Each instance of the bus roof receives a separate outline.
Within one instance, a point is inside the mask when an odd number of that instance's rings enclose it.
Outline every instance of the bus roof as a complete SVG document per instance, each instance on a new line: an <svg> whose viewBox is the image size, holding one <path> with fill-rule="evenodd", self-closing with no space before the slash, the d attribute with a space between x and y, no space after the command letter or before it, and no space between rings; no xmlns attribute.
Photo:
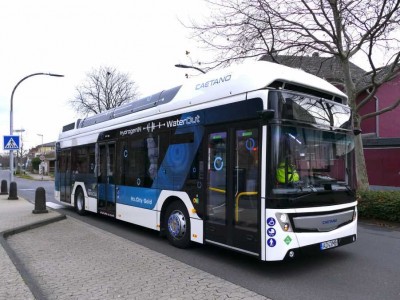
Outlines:
<svg viewBox="0 0 400 300"><path fill-rule="evenodd" d="M255 61L229 67L224 69L214 70L202 75L188 79L184 84L126 104L99 114L85 118L76 122L63 127L63 132L78 128L83 128L140 111L169 103L171 108L163 111L173 110L187 106L189 106L244 93L267 88L276 82L304 87L321 93L326 94L343 99L347 98L345 94L328 82L316 76L299 69L292 68L278 64L265 61Z"/></svg>
<svg viewBox="0 0 400 300"><path fill-rule="evenodd" d="M323 79L299 69L292 68L282 65L265 61L255 61L229 67L225 69L215 70L200 76L189 79L182 87L176 97L177 101L183 99L210 98L211 93L215 99L223 98L234 95L266 88L275 82L279 81L296 85L343 98L347 96L333 85Z"/></svg>

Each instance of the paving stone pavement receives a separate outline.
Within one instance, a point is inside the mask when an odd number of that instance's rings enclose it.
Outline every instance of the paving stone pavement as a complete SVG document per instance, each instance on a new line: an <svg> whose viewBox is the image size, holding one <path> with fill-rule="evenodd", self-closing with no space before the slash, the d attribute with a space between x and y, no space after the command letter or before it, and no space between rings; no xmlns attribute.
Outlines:
<svg viewBox="0 0 400 300"><path fill-rule="evenodd" d="M14 200L7 200L6 196L0 196L0 231L2 232L0 252L0 299L152 299L267 299L265 297L222 279L168 257L125 239L82 222L70 217L60 220L60 214L50 209L48 214L32 214L33 205L24 199ZM34 226L39 222L49 222L53 220L57 221L41 226ZM18 229L10 234L9 229ZM6 231L6 238L2 237Z"/></svg>
<svg viewBox="0 0 400 300"><path fill-rule="evenodd" d="M34 299L32 294L28 287L25 283L4 249L0 246L0 281L1 279L0 288L0 299L18 299L25 300Z"/></svg>

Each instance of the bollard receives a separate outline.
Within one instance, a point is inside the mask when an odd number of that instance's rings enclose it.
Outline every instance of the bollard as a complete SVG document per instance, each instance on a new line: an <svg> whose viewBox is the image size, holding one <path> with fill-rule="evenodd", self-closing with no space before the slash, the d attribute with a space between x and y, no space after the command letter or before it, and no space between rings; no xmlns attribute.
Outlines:
<svg viewBox="0 0 400 300"><path fill-rule="evenodd" d="M35 196L35 208L32 212L32 213L37 214L44 213L48 213L48 211L46 208L46 201L45 190L43 187L39 187L36 189Z"/></svg>
<svg viewBox="0 0 400 300"><path fill-rule="evenodd" d="M4 195L8 194L8 189L7 182L6 180L2 180L1 183L1 190L0 195Z"/></svg>
<svg viewBox="0 0 400 300"><path fill-rule="evenodd" d="M10 190L8 200L18 200L17 191L17 186L16 182L11 182L10 185Z"/></svg>

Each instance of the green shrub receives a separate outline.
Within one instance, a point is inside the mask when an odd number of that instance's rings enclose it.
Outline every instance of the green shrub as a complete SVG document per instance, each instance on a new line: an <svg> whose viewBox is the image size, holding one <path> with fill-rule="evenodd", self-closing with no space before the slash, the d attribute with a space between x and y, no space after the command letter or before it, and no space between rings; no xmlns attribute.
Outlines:
<svg viewBox="0 0 400 300"><path fill-rule="evenodd" d="M31 162L32 164L32 166L33 170L37 170L35 171L39 170L39 166L41 162L40 158L38 157L34 157Z"/></svg>
<svg viewBox="0 0 400 300"><path fill-rule="evenodd" d="M396 222L400 222L400 191L371 191L358 191L359 200L358 205L359 216L362 218L370 218L387 221Z"/></svg>

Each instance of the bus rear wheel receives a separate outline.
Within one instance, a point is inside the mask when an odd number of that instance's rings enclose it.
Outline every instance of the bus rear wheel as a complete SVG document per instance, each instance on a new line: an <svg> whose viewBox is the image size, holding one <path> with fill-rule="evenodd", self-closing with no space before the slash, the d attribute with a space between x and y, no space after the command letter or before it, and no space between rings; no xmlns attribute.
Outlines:
<svg viewBox="0 0 400 300"><path fill-rule="evenodd" d="M75 208L78 214L80 215L84 215L86 214L85 207L85 199L83 191L81 188L79 188L76 190L75 197Z"/></svg>
<svg viewBox="0 0 400 300"><path fill-rule="evenodd" d="M174 246L180 248L185 248L189 247L191 243L190 238L190 221L188 213L186 208L181 201L176 201L172 203L167 207L165 222L165 226L167 233L167 237L170 243Z"/></svg>

